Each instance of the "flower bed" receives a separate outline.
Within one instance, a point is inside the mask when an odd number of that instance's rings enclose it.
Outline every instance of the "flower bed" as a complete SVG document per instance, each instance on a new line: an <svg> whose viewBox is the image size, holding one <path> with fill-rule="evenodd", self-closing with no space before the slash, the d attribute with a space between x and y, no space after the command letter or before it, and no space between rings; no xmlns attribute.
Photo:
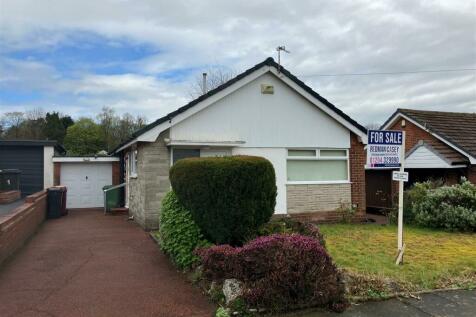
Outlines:
<svg viewBox="0 0 476 317"><path fill-rule="evenodd" d="M152 234L157 237L162 249L180 269L190 272L190 277L222 307L216 313L225 316L231 312L237 312L244 317L258 311L279 312L315 306L328 307L338 312L346 308L345 287L340 274L326 250L323 237L315 225L285 219L270 221L275 206L276 192L275 176L272 164L266 158L239 156L223 158L200 158L179 160L171 169L170 177L173 190L162 201L159 232Z"/></svg>
<svg viewBox="0 0 476 317"><path fill-rule="evenodd" d="M324 306L341 311L347 306L344 296L344 285L338 272L326 250L315 238L297 234L273 234L271 235L257 238L249 242L242 247L232 247L228 245L221 245L198 250L203 267L203 274L206 279L219 283L227 279L236 279L244 284L239 296L249 307L271 311L284 311L316 306Z"/></svg>

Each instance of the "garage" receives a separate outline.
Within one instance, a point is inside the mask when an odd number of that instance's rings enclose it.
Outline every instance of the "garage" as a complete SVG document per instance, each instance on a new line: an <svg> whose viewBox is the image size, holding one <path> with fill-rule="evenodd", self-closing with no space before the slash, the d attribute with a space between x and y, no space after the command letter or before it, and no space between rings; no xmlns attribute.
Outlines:
<svg viewBox="0 0 476 317"><path fill-rule="evenodd" d="M119 183L119 158L115 157L54 157L53 161L55 165L55 183L66 186L67 188L67 208L95 208L104 206L102 186Z"/></svg>
<svg viewBox="0 0 476 317"><path fill-rule="evenodd" d="M0 140L0 169L17 169L21 171L20 178L20 189L23 196L27 196L47 188L53 184L53 166L52 159L56 142L47 140L44 141L40 140L31 141L27 140Z"/></svg>

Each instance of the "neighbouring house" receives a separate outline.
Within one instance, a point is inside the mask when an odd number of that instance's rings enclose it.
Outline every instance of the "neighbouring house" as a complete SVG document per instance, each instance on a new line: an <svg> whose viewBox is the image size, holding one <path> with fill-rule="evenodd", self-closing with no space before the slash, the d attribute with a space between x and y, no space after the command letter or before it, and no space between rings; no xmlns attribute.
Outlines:
<svg viewBox="0 0 476 317"><path fill-rule="evenodd" d="M56 141L44 140L0 140L0 170L5 169L16 169L20 170L20 188L22 196L27 196L47 188L53 185L53 156L57 153L64 153L64 149L58 145Z"/></svg>
<svg viewBox="0 0 476 317"><path fill-rule="evenodd" d="M409 182L405 183L406 188L414 183L429 180L440 180L449 185L457 183L464 177L476 185L476 113L465 113L430 111L406 109L398 109L383 124L382 129L389 130L401 130L406 132L406 138L405 151L406 155L405 164L405 170L409 172ZM367 170L366 176L367 192L367 207L372 208L391 208L397 191L397 182L391 182L391 170Z"/></svg>
<svg viewBox="0 0 476 317"><path fill-rule="evenodd" d="M331 221L339 217L338 209L353 206L357 210L356 217L364 217L366 208L365 195L365 155L364 147L367 142L366 129L325 99L272 59L268 58L215 89L210 91L175 111L157 120L134 134L132 138L118 147L114 152L121 155L124 167L126 187L125 202L135 220L146 229L158 228L161 198L170 190L169 169L172 164L181 158L235 155L253 155L265 157L275 166L278 192L275 214L311 217L316 220Z"/></svg>

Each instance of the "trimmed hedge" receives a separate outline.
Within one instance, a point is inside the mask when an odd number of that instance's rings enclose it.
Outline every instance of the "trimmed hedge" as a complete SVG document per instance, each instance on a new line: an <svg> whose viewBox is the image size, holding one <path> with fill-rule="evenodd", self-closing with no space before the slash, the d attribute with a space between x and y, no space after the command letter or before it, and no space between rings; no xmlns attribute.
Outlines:
<svg viewBox="0 0 476 317"><path fill-rule="evenodd" d="M199 258L193 252L198 247L205 247L211 245L203 236L200 231L199 227L195 224L189 211L184 208L178 201L173 191L171 191L162 199L162 207L160 215L160 221L159 236L161 249L170 256L173 261L179 268L183 269L190 268Z"/></svg>
<svg viewBox="0 0 476 317"><path fill-rule="evenodd" d="M232 247L228 245L221 245L195 251L201 256L204 276L211 280L221 280L231 278L236 278L244 283L244 289L243 298L250 307L259 308L265 308L271 311L283 311L301 308L319 306L325 306L338 311L344 310L348 306L345 296L345 286L339 273L325 249L315 238L301 235L274 234L253 240L242 247Z"/></svg>
<svg viewBox="0 0 476 317"><path fill-rule="evenodd" d="M244 156L234 156L230 157L210 158L195 158L183 159L174 164L170 171L170 178L173 189L181 203L190 211L194 220L201 229L206 238L215 243L220 244L226 243L234 245L240 245L249 237L254 235L259 227L268 221L274 212L277 191L274 168L270 162L262 157Z"/></svg>

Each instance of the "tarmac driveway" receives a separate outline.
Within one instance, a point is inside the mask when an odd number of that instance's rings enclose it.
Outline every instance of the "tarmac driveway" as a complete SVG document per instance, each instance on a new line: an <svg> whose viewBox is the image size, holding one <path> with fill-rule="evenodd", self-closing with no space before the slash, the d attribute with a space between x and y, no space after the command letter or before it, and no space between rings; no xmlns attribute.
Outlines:
<svg viewBox="0 0 476 317"><path fill-rule="evenodd" d="M104 216L100 210L83 210L70 212L68 216L55 220L47 221L25 247L0 269L0 316L167 316L211 316L215 308L198 289L189 284L181 273L177 272L145 232L133 222L127 222L124 216Z"/></svg>

